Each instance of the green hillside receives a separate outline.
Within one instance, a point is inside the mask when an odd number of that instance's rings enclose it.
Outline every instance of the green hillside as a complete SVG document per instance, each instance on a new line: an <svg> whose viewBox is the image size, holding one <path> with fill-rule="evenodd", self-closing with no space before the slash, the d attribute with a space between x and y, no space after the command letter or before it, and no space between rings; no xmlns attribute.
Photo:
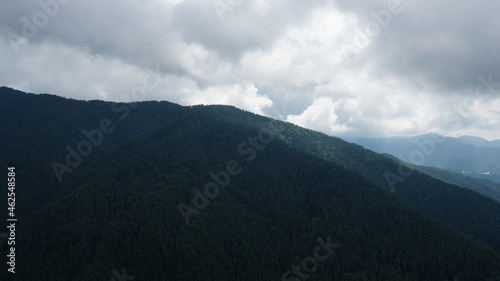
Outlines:
<svg viewBox="0 0 500 281"><path fill-rule="evenodd" d="M496 183L488 180L482 179L478 179L468 176L453 172L432 167L419 166L418 169L434 177L446 182L453 184L471 189L500 203L500 183Z"/></svg>
<svg viewBox="0 0 500 281"><path fill-rule="evenodd" d="M0 163L3 168L14 164L16 169L19 222L17 241L18 272L13 280L111 280L122 269L136 280L426 280L500 280L500 254L484 244L496 248L498 244L500 205L469 190L450 185L417 172L388 188L384 173L398 169L398 162L338 139L228 107L216 106L183 107L165 102L141 103L130 109L129 116L114 114L111 103L74 101L50 96L29 95L2 88L0 93L1 109L17 108L9 112L1 111L1 131L12 133L1 141ZM67 146L78 152L79 142L100 143L84 156L70 158ZM61 174L61 182L53 169L55 161L73 170ZM0 265L0 279L6 280L6 262ZM1 253L7 252L7 243L1 243ZM102 141L98 141L97 127L102 133ZM107 117L111 122L100 122Z"/></svg>
<svg viewBox="0 0 500 281"><path fill-rule="evenodd" d="M444 182L419 171L412 171L405 168L399 160L393 160L354 144L348 143L338 138L332 137L288 123L282 123L282 129L279 133L279 138L291 146L318 157L340 165L364 177L373 183L392 193L401 201L433 217L444 221L455 227L459 231L473 236L500 251L500 211L498 203L471 190ZM263 127L267 118L248 113L244 113L234 107L215 106L203 108L205 111L220 112L227 116L231 116L255 128Z"/></svg>

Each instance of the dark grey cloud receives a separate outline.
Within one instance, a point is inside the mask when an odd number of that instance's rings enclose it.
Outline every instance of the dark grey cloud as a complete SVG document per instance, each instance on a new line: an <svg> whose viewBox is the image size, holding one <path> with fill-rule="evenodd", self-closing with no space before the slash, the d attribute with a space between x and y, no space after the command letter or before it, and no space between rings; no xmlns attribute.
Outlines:
<svg viewBox="0 0 500 281"><path fill-rule="evenodd" d="M448 1L400 1L405 8L400 14L392 16L390 23L381 29L379 35L372 38L372 43L366 53L370 60L381 72L385 72L411 80L424 79L438 87L443 94L452 93L471 94L471 90L478 84L478 76L486 76L492 73L500 82L500 57L496 50L500 44L500 33L497 31L500 23L498 16L500 9L500 2L485 0L472 2L468 1ZM344 8L356 12L365 24L374 19L373 12L377 13L386 7L383 2L375 1L376 4L364 5L359 3L367 1L341 1Z"/></svg>
<svg viewBox="0 0 500 281"><path fill-rule="evenodd" d="M256 49L268 49L280 38L284 31L291 26L300 25L310 17L310 12L315 8L326 4L322 1L243 1L233 1L239 3L218 13L213 1L203 1L187 0L176 6L172 23L172 27L179 31L182 38L189 43L198 43L217 52L220 56L237 62L245 52L252 51ZM232 1L224 1L229 3Z"/></svg>
<svg viewBox="0 0 500 281"><path fill-rule="evenodd" d="M319 0L315 1L283 0L221 0L213 1L191 0L111 0L107 1L87 0L4 0L0 13L0 84L32 92L47 92L80 99L100 99L121 101L146 79L154 78L155 86L142 99L167 100L183 104L208 103L230 104L259 113L277 117L277 112L295 123L336 135L409 135L432 132L451 135L468 134L497 139L500 120L497 110L500 106L500 85L486 96L476 97L474 93L479 77L500 81L500 58L496 50L500 42L500 20L497 16L500 4L493 1L402 1L398 4L391 0ZM363 34L368 40L359 45ZM224 10L213 3L224 3ZM386 14L398 6L398 12Z"/></svg>

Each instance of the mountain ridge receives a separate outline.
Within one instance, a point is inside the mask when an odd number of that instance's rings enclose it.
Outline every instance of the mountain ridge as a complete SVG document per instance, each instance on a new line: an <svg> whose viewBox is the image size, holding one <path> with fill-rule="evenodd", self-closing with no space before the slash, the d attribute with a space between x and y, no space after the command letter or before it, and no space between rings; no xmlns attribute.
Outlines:
<svg viewBox="0 0 500 281"><path fill-rule="evenodd" d="M477 146L490 147L500 147L500 139L489 141L485 139L480 137L467 135L464 135L457 138L463 141Z"/></svg>
<svg viewBox="0 0 500 281"><path fill-rule="evenodd" d="M396 162L344 141L278 121L269 127L270 119L230 107L218 106L181 107L164 103L140 103L133 110L128 103L130 114L122 124L118 116L110 117L110 103L94 102L89 113L78 109L87 102L70 103L64 116L56 105L32 113L35 103L23 113L25 118L44 113L50 118L36 126L23 125L24 131L4 140L5 149L11 153L1 153L0 163L12 162L20 168L19 178L32 179L19 193L20 208L25 208L46 193L41 206L27 210L23 216L26 222L19 230L19 239L26 242L20 253L25 270L19 278L34 280L104 280L111 269L125 266L130 274L145 280L255 280L274 280L282 277L287 270L310 255L318 237L326 240L329 236L340 246L309 280L339 279L346 280L421 280L429 279L494 280L498 277L499 253L482 244L494 245L495 241L488 238L498 220L493 217L482 218L481 214L499 212L493 201L417 174L410 177L391 194L383 175L386 169L398 169ZM50 166L53 161L63 162L67 152L65 145L76 146L83 138L82 129L92 130L102 118L111 118L116 128L88 157L59 183ZM178 208L181 203L195 208L193 187L203 192L204 185L211 180L210 172L223 171L230 160L237 160L244 171L231 179L229 185L195 215L188 226ZM436 210L434 203L425 209L418 200L411 203L414 193L407 190L416 187L420 195L441 196L424 187L428 182L445 195L447 188L458 194L456 205ZM467 223L461 225L435 213L465 210L468 205L460 197L467 197L477 209L479 225L474 222L476 218L465 213L459 218ZM274 139L263 148L258 138L262 128L275 128ZM457 231L467 232L468 227L475 227L485 234L480 242ZM16 147L28 147L34 143L31 135L38 136L35 148L22 155ZM256 154L254 161L246 162L253 153L240 154L239 147L243 150L253 147ZM7 124L6 131L19 125L18 117L12 116ZM72 120L65 126L56 126L65 120ZM486 224L488 229L480 229L479 224ZM14 141L14 137L22 140L21 145ZM63 139L50 141L55 135ZM445 196L437 201L452 199Z"/></svg>

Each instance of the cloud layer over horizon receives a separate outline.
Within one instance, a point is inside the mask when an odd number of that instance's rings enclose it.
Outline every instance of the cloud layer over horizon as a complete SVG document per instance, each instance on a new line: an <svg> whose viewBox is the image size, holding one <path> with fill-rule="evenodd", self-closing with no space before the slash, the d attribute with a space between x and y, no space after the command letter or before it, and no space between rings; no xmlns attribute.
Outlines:
<svg viewBox="0 0 500 281"><path fill-rule="evenodd" d="M369 137L424 134L432 132L450 136L475 135L490 139L500 139L500 56L497 50L500 45L500 2L485 0L474 2L444 0L439 2L417 1L319 0L315 1L283 0L121 0L100 1L92 0L5 0L0 11L0 85L36 93L49 93L83 100L98 99L113 101L142 100L166 100L184 105L203 104L227 104L341 137L365 136ZM147 90L138 94L137 89L142 85Z"/></svg>

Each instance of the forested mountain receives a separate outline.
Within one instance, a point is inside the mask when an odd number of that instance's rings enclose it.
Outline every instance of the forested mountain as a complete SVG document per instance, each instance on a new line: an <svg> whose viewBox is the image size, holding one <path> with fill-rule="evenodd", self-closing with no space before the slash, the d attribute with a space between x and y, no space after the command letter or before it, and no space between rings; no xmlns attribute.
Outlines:
<svg viewBox="0 0 500 281"><path fill-rule="evenodd" d="M459 172L463 175L474 178L486 180L497 183L500 183L500 174L482 173L477 173L465 171L463 171Z"/></svg>
<svg viewBox="0 0 500 281"><path fill-rule="evenodd" d="M283 124L278 137L288 144L300 150L340 165L368 179L372 182L390 192L405 203L433 217L446 221L462 232L473 235L498 250L500 249L500 237L496 234L500 232L500 215L499 204L490 199L468 189L449 184L421 172L407 169L399 160L393 160L364 148L324 134L301 128L292 124ZM213 106L202 108L207 111L222 112L227 116L231 116L255 128L261 128L265 126L266 118L251 114L241 114L241 110L231 107ZM478 210L473 213L469 210Z"/></svg>
<svg viewBox="0 0 500 281"><path fill-rule="evenodd" d="M225 106L206 106L184 107L165 102L147 102L135 104L118 104L96 101L89 102L70 100L47 95L31 95L1 87L0 92L1 167L16 166L16 210L19 220L17 231L17 271L14 280L112 280L121 271L123 280L424 280L500 280L499 204L472 191L442 182L419 172L401 175L398 162L336 138ZM2 281L7 274L5 262L0 265ZM1 243L1 253L7 252L7 244ZM6 173L1 173L0 180L6 182Z"/></svg>
<svg viewBox="0 0 500 281"><path fill-rule="evenodd" d="M432 167L418 166L418 169L436 178L449 183L471 189L500 203L500 183L493 182L489 180L482 179L466 176L462 174L441 169Z"/></svg>
<svg viewBox="0 0 500 281"><path fill-rule="evenodd" d="M395 156L400 159L413 164L435 167L455 171L468 171L478 173L485 173L500 174L500 147L497 146L498 141L490 142L486 146L485 142L481 142L476 138L467 137L459 138L446 137L434 134L429 134L413 137L364 138L353 138L348 140L366 148L381 153L387 153ZM477 144L482 143L482 145Z"/></svg>
<svg viewBox="0 0 500 281"><path fill-rule="evenodd" d="M450 171L433 167L412 165L397 158L389 154L381 154L398 162L405 166L409 169L413 169L422 172L442 181L455 185L467 188L477 192L496 201L500 203L500 184L489 180L473 177L464 175L460 173Z"/></svg>

